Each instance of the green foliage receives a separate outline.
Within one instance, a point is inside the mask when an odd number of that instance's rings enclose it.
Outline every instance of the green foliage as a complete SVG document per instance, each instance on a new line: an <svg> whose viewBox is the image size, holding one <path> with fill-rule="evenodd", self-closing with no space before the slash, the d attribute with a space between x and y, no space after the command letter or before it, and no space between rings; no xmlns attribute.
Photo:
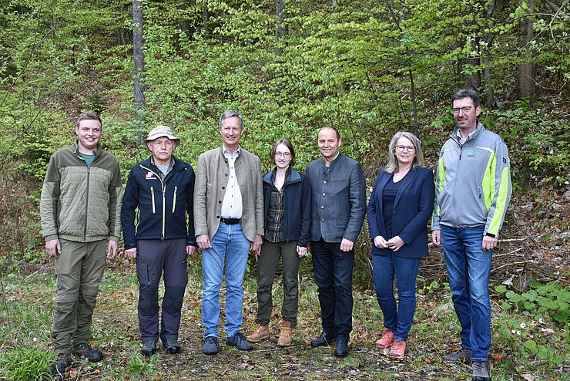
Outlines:
<svg viewBox="0 0 570 381"><path fill-rule="evenodd" d="M492 127L498 130L511 149L511 158L513 171L518 179L536 182L540 180L559 186L567 185L569 180L570 154L570 121L562 116L562 112L558 111L546 112L542 109L531 110L527 102L520 102L514 108L490 111L485 119Z"/></svg>
<svg viewBox="0 0 570 381"><path fill-rule="evenodd" d="M8 350L0 356L0 373L6 380L21 381L28 381L47 380L51 379L50 365L54 360L54 354L47 351L32 347L19 347Z"/></svg>
<svg viewBox="0 0 570 381"><path fill-rule="evenodd" d="M150 359L146 359L138 353L132 355L129 359L127 367L128 372L133 376L143 377L143 379L147 379L157 372L157 356L151 357Z"/></svg>
<svg viewBox="0 0 570 381"><path fill-rule="evenodd" d="M555 282L545 284L533 283L529 291L522 293L517 293L508 289L503 285L496 286L494 290L506 298L507 305L511 305L521 311L525 311L536 317L547 315L554 321L561 326L566 326L570 325L570 289Z"/></svg>

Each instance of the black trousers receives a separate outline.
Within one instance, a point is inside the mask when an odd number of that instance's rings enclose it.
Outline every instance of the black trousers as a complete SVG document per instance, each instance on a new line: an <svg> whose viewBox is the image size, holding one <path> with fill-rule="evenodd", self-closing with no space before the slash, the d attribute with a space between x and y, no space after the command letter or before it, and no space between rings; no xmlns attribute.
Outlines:
<svg viewBox="0 0 570 381"><path fill-rule="evenodd" d="M164 343L166 338L177 339L180 325L181 313L185 290L188 281L187 272L187 260L185 250L186 244L184 238L174 240L138 240L137 245L136 267L139 284L139 294L138 313L140 334L142 339L158 337L158 321L159 317L158 292L160 279L164 273L165 292L162 301L162 312L160 332L160 336Z"/></svg>
<svg viewBox="0 0 570 381"><path fill-rule="evenodd" d="M352 329L352 311L353 307L352 284L352 276L354 260L354 256L353 251L349 252L342 252L340 249L340 242L326 242L322 240L311 242L311 248L313 261L315 281L318 287L319 300L321 309L321 315L323 331L328 339L343 335L348 338Z"/></svg>

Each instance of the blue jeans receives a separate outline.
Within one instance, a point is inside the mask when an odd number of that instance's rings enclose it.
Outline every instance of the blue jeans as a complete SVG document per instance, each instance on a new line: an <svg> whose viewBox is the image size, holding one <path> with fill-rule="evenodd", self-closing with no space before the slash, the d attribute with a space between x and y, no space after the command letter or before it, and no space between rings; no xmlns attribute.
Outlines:
<svg viewBox="0 0 570 381"><path fill-rule="evenodd" d="M322 240L311 242L312 253L315 281L318 287L318 294L321 310L321 315L323 331L327 338L330 339L340 336L344 336L348 338L352 329L352 311L353 307L352 284L352 277L354 258L353 252L342 252L340 249L340 242L329 243Z"/></svg>
<svg viewBox="0 0 570 381"><path fill-rule="evenodd" d="M488 287L492 256L492 251L485 251L482 247L482 241L484 233L484 226L474 227L453 228L441 225L441 240L445 257L454 307L462 328L461 333L462 347L472 351L472 361L487 361L491 342L491 308Z"/></svg>
<svg viewBox="0 0 570 381"><path fill-rule="evenodd" d="M406 341L411 328L416 307L416 279L418 271L420 258L404 258L395 253L388 255L373 255L373 272L374 282L377 298L384 317L384 327L394 332L396 341ZM395 299L393 290L394 276L396 277L396 281L399 303L397 304Z"/></svg>
<svg viewBox="0 0 570 381"><path fill-rule="evenodd" d="M239 332L243 319L242 313L243 297L243 280L246 267L250 243L243 234L240 224L229 225L221 223L211 242L211 247L203 252L202 257L203 285L202 310L202 321L205 337L212 336L218 337L218 330L220 310L219 293L224 273L224 263L226 275L226 297L224 330L227 337L232 336Z"/></svg>

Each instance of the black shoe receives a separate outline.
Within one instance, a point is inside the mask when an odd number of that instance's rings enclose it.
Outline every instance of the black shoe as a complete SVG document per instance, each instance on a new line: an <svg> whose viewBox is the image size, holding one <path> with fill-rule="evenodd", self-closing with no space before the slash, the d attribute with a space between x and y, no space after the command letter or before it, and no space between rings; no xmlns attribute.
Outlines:
<svg viewBox="0 0 570 381"><path fill-rule="evenodd" d="M72 361L71 360L71 356L67 354L59 354L57 360L53 363L51 368L52 372L53 375L59 380L63 380L65 377L65 373L67 368L71 365Z"/></svg>
<svg viewBox="0 0 570 381"><path fill-rule="evenodd" d="M470 363L471 361L471 350L462 348L461 350L454 352L451 353L445 356L444 359L446 362L453 363L462 362L466 363Z"/></svg>
<svg viewBox="0 0 570 381"><path fill-rule="evenodd" d="M180 352L181 351L181 347L178 342L176 337L170 336L167 337L165 336L161 338L165 351L170 354L176 354Z"/></svg>
<svg viewBox="0 0 570 381"><path fill-rule="evenodd" d="M155 354L156 350L156 339L151 337L152 338L145 338L141 341L143 341L143 346L141 350L141 354L146 357L150 357Z"/></svg>
<svg viewBox="0 0 570 381"><path fill-rule="evenodd" d="M349 351L348 346L348 339L347 337L343 335L339 335L336 339L336 345L334 354L337 358L338 357L342 358L347 356Z"/></svg>
<svg viewBox="0 0 570 381"><path fill-rule="evenodd" d="M491 380L490 376L489 363L488 361L473 361L472 364L472 381L489 381Z"/></svg>
<svg viewBox="0 0 570 381"><path fill-rule="evenodd" d="M238 349L244 351L250 351L254 348L253 347L247 340L244 335L240 332L239 332L234 335L226 338L226 344L231 346L235 346Z"/></svg>
<svg viewBox="0 0 570 381"><path fill-rule="evenodd" d="M203 349L202 350L204 354L209 355L214 355L218 353L219 349L218 338L214 336L209 336L204 339L203 345Z"/></svg>
<svg viewBox="0 0 570 381"><path fill-rule="evenodd" d="M335 338L327 338L326 334L322 333L321 335L313 339L312 339L310 344L312 348L314 348L322 346L327 346L335 342Z"/></svg>
<svg viewBox="0 0 570 381"><path fill-rule="evenodd" d="M86 359L90 362L98 362L102 360L103 359L103 355L101 351L100 350L96 348L92 348L89 344L85 343L80 343L82 344L77 345L75 352L75 353L81 357L81 358Z"/></svg>

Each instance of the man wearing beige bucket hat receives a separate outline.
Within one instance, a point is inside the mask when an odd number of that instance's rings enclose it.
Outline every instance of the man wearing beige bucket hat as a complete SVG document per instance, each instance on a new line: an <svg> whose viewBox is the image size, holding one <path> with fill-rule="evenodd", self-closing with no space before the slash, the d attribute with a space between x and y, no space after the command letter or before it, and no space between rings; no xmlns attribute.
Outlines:
<svg viewBox="0 0 570 381"><path fill-rule="evenodd" d="M125 255L136 258L137 275L139 283L139 301L138 306L139 328L143 347L141 353L148 357L155 353L159 336L166 352L172 354L180 352L178 338L183 300L187 281L187 257L195 252L195 241L193 219L193 195L195 176L191 165L175 158L173 154L180 140L168 126L158 126L149 132L145 141L151 154L149 158L135 165L130 172L123 198L121 217L125 247ZM159 335L159 317L158 294L159 284L162 274L164 274L165 291L162 303L162 314ZM135 225L135 212L138 208L138 223Z"/></svg>

